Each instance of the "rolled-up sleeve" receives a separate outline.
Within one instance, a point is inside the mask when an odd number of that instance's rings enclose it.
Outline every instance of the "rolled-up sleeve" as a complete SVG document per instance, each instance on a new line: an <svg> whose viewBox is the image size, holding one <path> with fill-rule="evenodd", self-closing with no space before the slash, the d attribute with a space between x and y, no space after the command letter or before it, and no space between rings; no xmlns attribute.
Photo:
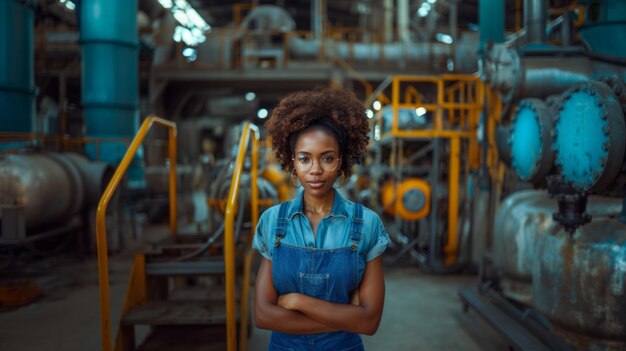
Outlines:
<svg viewBox="0 0 626 351"><path fill-rule="evenodd" d="M382 221L377 216L375 223L372 227L371 239L369 247L365 255L365 260L368 262L376 258L382 254L386 249L389 244L390 240L388 234L383 225Z"/></svg>
<svg viewBox="0 0 626 351"><path fill-rule="evenodd" d="M262 256L269 260L272 260L272 253L268 244L267 230L268 230L267 224L268 220L267 215L268 211L265 211L261 217L258 222L252 244L253 248L257 250Z"/></svg>

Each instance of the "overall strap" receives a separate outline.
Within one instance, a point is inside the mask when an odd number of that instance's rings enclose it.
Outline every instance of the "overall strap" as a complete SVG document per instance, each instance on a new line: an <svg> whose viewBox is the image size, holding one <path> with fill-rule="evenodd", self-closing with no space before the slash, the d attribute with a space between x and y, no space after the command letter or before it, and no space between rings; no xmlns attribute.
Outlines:
<svg viewBox="0 0 626 351"><path fill-rule="evenodd" d="M276 220L275 233L275 239L274 246L280 246L280 240L285 237L286 233L287 216L288 208L289 210L290 201L287 201L280 204L278 216Z"/></svg>
<svg viewBox="0 0 626 351"><path fill-rule="evenodd" d="M360 241L362 236L363 224L363 206L358 203L354 203L354 212L353 217L351 223L351 240L353 241L352 248L354 250L356 250Z"/></svg>

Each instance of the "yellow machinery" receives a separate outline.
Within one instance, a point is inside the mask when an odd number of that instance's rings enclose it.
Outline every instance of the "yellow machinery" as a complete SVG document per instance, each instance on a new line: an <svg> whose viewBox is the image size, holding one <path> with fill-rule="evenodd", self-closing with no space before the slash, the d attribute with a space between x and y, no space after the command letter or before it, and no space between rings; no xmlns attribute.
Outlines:
<svg viewBox="0 0 626 351"><path fill-rule="evenodd" d="M481 170L492 175L497 175L499 166L493 136L495 128L494 116L499 116L500 103L476 75L407 76L403 75L389 77L374 92L365 105L377 111L372 121L372 134L367 167L357 171L356 192L369 192L369 204L385 213L396 251L396 258L408 253L415 258L430 271L446 271L456 268L466 260L468 239L471 220L471 198L475 188L474 179ZM363 181L364 174L369 174L369 181Z"/></svg>
<svg viewBox="0 0 626 351"><path fill-rule="evenodd" d="M382 196L382 205L386 213L399 216L405 220L418 220L425 217L430 211L430 185L425 181L418 178L411 178L403 180L398 186L392 180L384 184L381 190Z"/></svg>

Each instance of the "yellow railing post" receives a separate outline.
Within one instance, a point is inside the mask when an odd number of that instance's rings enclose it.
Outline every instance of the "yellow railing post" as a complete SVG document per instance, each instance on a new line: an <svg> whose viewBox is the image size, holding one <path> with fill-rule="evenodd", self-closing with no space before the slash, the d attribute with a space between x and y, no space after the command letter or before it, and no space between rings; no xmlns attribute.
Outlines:
<svg viewBox="0 0 626 351"><path fill-rule="evenodd" d="M448 235L444 250L445 262L448 266L456 262L458 254L458 235L457 231L458 223L458 211L460 167L460 139L457 137L452 137L450 140L449 190L448 207Z"/></svg>
<svg viewBox="0 0 626 351"><path fill-rule="evenodd" d="M392 83L392 126L391 130L392 134L397 133L399 128L399 108L398 106L400 102L400 97L399 99L400 94L399 89L400 91L400 82L398 77L394 77ZM382 134L382 129L381 132Z"/></svg>
<svg viewBox="0 0 626 351"><path fill-rule="evenodd" d="M174 227L176 223L176 194L175 189L176 161L175 157L176 151L176 127L175 123L153 116L150 116L145 119L131 143L115 172L112 178L104 191L97 208L96 217L96 238L98 262L98 268L100 291L101 329L101 343L103 351L111 351L111 342L110 297L108 267L108 253L106 235L106 223L105 218L108 205L130 164L139 147L153 124L159 124L168 127L170 130L169 137L170 149L170 186L174 181L173 187L170 187L170 201L173 201L173 207L170 203L170 228Z"/></svg>
<svg viewBox="0 0 626 351"><path fill-rule="evenodd" d="M241 332L240 335L239 350L243 351L247 350L249 303L250 281L252 265L253 253L251 245L246 252L244 260L244 272L240 311L241 317L240 328ZM259 142L256 137L252 139L252 147L251 156L252 156L251 169L251 238L254 233L258 220L259 214L259 204L258 185L257 181L258 175L258 164Z"/></svg>
<svg viewBox="0 0 626 351"><path fill-rule="evenodd" d="M240 180L251 130L255 132L253 146L258 143L259 135L259 131L256 126L248 122L245 122L239 145L238 153L233 171L225 213L224 252L226 289L226 307L227 351L235 351L237 347L236 312L236 290L235 257L234 226L236 203L238 195ZM259 171L253 171L251 180L253 196L256 192L258 199L258 190L256 187L256 177ZM258 153L253 151L253 165L258 165ZM258 201L253 200L253 204L258 205ZM243 206L239 206L240 211L244 210ZM255 224L255 217L253 217L253 224ZM248 283L244 279L244 286ZM256 212L258 218L258 206Z"/></svg>

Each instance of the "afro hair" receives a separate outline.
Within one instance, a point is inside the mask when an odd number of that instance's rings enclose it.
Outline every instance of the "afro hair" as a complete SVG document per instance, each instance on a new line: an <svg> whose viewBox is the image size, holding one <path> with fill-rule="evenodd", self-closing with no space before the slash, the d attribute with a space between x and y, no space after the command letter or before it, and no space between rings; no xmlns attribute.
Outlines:
<svg viewBox="0 0 626 351"><path fill-rule="evenodd" d="M341 171L346 176L350 176L354 164L360 163L368 145L369 125L363 105L351 91L331 88L317 88L313 90L291 93L282 99L272 113L270 118L265 125L269 135L272 139L272 146L277 158L284 170L291 171L294 139L303 131L313 125L321 125L338 132L332 134L346 140L338 140L342 160Z"/></svg>

